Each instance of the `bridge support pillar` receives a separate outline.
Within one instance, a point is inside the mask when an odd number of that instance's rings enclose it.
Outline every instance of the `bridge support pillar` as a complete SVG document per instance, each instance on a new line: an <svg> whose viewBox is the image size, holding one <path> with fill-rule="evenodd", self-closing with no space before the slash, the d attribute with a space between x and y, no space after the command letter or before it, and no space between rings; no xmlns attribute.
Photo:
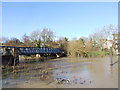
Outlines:
<svg viewBox="0 0 120 90"><path fill-rule="evenodd" d="M18 48L12 48L12 54L14 58L13 66L14 64L14 66L19 63L19 53Z"/></svg>

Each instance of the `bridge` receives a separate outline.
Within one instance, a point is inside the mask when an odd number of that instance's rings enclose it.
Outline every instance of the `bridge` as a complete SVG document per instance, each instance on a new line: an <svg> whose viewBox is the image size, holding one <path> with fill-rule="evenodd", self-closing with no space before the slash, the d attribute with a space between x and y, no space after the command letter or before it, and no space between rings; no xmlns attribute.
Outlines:
<svg viewBox="0 0 120 90"><path fill-rule="evenodd" d="M64 51L60 50L59 48L55 48L43 47L21 47L7 46L0 46L0 55L2 55L2 64L6 64L6 63L10 62L10 65L13 65L14 62L15 64L19 63L19 55L38 55L42 57L47 56L54 56L59 57L63 55L64 53L65 55Z"/></svg>
<svg viewBox="0 0 120 90"><path fill-rule="evenodd" d="M0 52L3 54L7 54L8 55L12 54L12 49L17 49L19 53L19 55L30 55L43 54L58 54L63 52L63 51L57 48L53 48L43 47L21 47L7 46L0 46Z"/></svg>

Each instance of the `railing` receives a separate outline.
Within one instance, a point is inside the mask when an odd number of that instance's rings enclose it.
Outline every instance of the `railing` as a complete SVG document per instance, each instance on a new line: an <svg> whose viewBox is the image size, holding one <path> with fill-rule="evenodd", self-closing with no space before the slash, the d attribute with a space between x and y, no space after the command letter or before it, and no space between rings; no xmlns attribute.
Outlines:
<svg viewBox="0 0 120 90"><path fill-rule="evenodd" d="M62 52L60 49L56 48L40 47L41 48L37 47L20 47L6 46L0 46L0 52L3 54L11 54L12 52L12 48L18 48L19 54L20 55L28 55L41 54L48 54L55 53L53 54L57 53L55 54L59 53L63 53Z"/></svg>

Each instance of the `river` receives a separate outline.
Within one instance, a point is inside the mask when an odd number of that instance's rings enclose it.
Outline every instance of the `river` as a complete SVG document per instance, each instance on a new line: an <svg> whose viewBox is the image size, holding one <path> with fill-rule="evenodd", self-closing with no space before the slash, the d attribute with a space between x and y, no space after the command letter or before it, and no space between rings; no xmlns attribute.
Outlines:
<svg viewBox="0 0 120 90"><path fill-rule="evenodd" d="M17 71L16 73L12 73L8 71L2 75L2 87L5 88L118 88L118 63L115 63L112 67L110 64L110 57L89 58L74 58L66 57L64 58L59 58L55 59L47 60L44 62L25 63L21 63L18 67L21 69L17 69ZM113 58L113 62L119 61L117 56Z"/></svg>

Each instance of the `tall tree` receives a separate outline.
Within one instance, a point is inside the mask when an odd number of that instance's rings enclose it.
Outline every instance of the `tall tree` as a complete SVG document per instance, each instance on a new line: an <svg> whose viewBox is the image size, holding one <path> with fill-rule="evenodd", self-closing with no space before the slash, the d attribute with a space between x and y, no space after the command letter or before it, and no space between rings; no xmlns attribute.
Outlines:
<svg viewBox="0 0 120 90"><path fill-rule="evenodd" d="M34 46L34 43L32 43L29 36L25 34L22 36L22 40L24 44L24 46Z"/></svg>
<svg viewBox="0 0 120 90"><path fill-rule="evenodd" d="M36 30L38 31L33 31L30 36L31 41L35 44L33 45L37 45L35 46L39 47L41 46L41 35L40 37L41 33L40 30Z"/></svg>
<svg viewBox="0 0 120 90"><path fill-rule="evenodd" d="M41 39L44 44L44 46L48 46L50 42L52 42L54 38L55 37L54 32L47 28L44 28L41 32Z"/></svg>

